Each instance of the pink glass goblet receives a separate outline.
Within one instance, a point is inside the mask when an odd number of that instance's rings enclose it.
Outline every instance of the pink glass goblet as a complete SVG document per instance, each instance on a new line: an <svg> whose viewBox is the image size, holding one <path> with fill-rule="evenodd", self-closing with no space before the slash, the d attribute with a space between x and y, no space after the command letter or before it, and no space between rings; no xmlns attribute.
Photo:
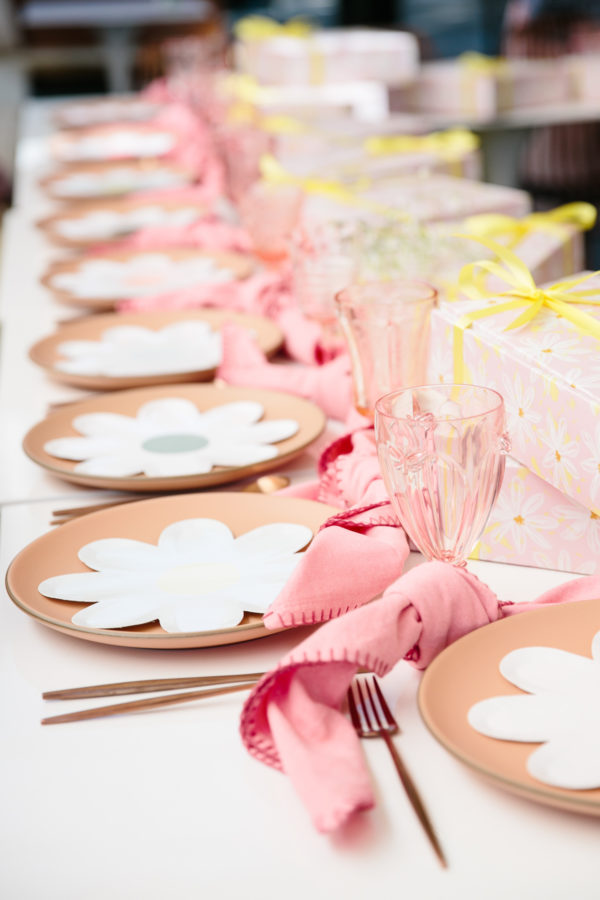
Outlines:
<svg viewBox="0 0 600 900"><path fill-rule="evenodd" d="M462 566L482 533L502 483L506 454L511 446L505 431L504 399L495 391L486 387L450 384L413 387L390 393L378 399L375 408L375 431L379 458L385 483L393 506L408 535L427 559L445 561Z"/></svg>
<svg viewBox="0 0 600 900"><path fill-rule="evenodd" d="M351 359L355 405L359 413L372 419L377 398L390 391L423 383L426 378L431 313L437 302L437 291L426 282L404 279L352 284L336 296L337 311Z"/></svg>

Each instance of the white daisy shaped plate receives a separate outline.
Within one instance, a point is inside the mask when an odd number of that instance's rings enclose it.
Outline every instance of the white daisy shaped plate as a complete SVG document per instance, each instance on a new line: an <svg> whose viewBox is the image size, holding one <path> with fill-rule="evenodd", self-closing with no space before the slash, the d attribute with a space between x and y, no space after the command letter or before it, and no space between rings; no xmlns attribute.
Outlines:
<svg viewBox="0 0 600 900"><path fill-rule="evenodd" d="M203 284L215 284L247 278L253 272L254 264L250 257L235 253L202 251L196 249L168 248L158 250L146 250L132 249L81 256L77 258L52 264L40 279L60 302L86 309L102 311L113 309L119 300L170 292Z"/></svg>
<svg viewBox="0 0 600 900"><path fill-rule="evenodd" d="M63 104L54 112L53 119L57 126L64 128L88 128L93 126L123 122L138 122L150 119L160 112L164 105L140 97L116 96L106 99L102 98L90 100L74 101Z"/></svg>
<svg viewBox="0 0 600 900"><path fill-rule="evenodd" d="M95 201L73 205L38 222L38 226L52 242L60 246L76 249L83 248L104 241L113 241L135 232L143 227L174 227L199 221L208 215L208 207L200 202L158 198L148 199L139 196L118 200Z"/></svg>
<svg viewBox="0 0 600 900"><path fill-rule="evenodd" d="M164 128L154 126L150 123L132 123L102 124L54 134L50 140L51 153L55 160L62 163L73 163L119 159L141 159L161 157L173 151L177 143L176 135Z"/></svg>
<svg viewBox="0 0 600 900"><path fill-rule="evenodd" d="M287 394L264 390L208 385L182 385L175 387L147 388L101 395L56 411L32 428L24 439L24 451L36 463L61 478L84 486L133 491L183 490L208 487L231 482L279 467L299 454L322 433L326 419L321 409L309 401Z"/></svg>
<svg viewBox="0 0 600 900"><path fill-rule="evenodd" d="M86 163L61 167L59 171L42 179L39 185L55 200L72 202L121 197L126 195L145 191L174 189L188 186L196 180L194 173L189 169L177 163L165 160L120 160Z"/></svg>
<svg viewBox="0 0 600 900"><path fill-rule="evenodd" d="M497 740L476 731L468 721L469 712L475 705L500 695L525 697L529 696L501 675L500 665L505 656L518 649L532 647L548 647L585 657L591 662L591 642L600 625L600 599L567 603L521 613L472 632L447 648L435 659L424 674L419 693L419 708L427 726L440 743L464 763L506 790L540 803L593 816L600 816L600 789L574 790L543 783L531 774L528 768L529 757L539 744L517 740Z"/></svg>
<svg viewBox="0 0 600 900"><path fill-rule="evenodd" d="M263 352L270 356L281 346L283 339L281 331L275 323L265 318L222 310L201 310L165 311L131 314L112 313L90 316L65 325L30 348L29 357L58 380L79 387L105 391L196 381L209 381L214 377L220 353L215 356L213 341L204 341L206 353L201 352L200 339L211 337L206 332L207 326L215 333L226 323L233 323L252 332Z"/></svg>
<svg viewBox="0 0 600 900"><path fill-rule="evenodd" d="M248 593L247 605L262 609L273 600L273 585L265 576L263 555L282 558L303 549L320 527L337 509L313 501L244 493L209 493L171 496L127 504L88 515L45 534L24 549L12 562L6 576L7 593L19 608L43 624L68 635L100 643L137 648L178 649L217 646L259 638L273 633L265 629L260 612L246 612L238 624L209 627L233 614L237 599L231 595L243 585ZM111 627L90 624L96 615L104 615L104 599L111 603L116 571L128 582L127 618L136 617L142 624L117 627L111 612ZM197 595L206 607L206 583L210 582L215 608L201 622L202 631L165 631L157 621L160 614L170 630L198 620L188 618L191 600ZM94 603L48 598L37 589L74 598L72 576L91 575L81 582L82 595L101 580L100 591L93 594ZM150 590L156 598L156 616L151 622L143 622L150 615L146 605L136 613L133 607L145 604ZM234 564L221 553L225 541L240 559ZM68 575L70 581L57 587L56 577ZM280 536L264 527L277 523ZM246 536L235 549L228 528L235 539ZM282 578L279 566L270 581ZM217 524L207 525L206 520L217 520ZM218 560L214 542L219 544Z"/></svg>

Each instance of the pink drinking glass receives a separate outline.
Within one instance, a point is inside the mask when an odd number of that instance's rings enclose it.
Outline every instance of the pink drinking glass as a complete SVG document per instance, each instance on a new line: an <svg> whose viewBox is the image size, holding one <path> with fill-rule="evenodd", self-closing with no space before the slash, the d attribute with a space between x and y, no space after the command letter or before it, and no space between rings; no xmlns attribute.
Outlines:
<svg viewBox="0 0 600 900"><path fill-rule="evenodd" d="M336 296L336 303L342 331L348 346L352 366L355 406L362 415L372 418L377 398L395 389L421 384L425 380L429 345L430 315L437 301L437 291L425 282L399 279L352 284Z"/></svg>
<svg viewBox="0 0 600 900"><path fill-rule="evenodd" d="M505 431L505 415L503 397L488 387L454 384L411 387L380 397L375 406L375 430L379 460L391 502L407 534L427 559L445 561L462 566L483 531L501 485L510 442Z"/></svg>
<svg viewBox="0 0 600 900"><path fill-rule="evenodd" d="M335 299L337 294L353 282L357 267L356 258L352 248L352 237L345 234L343 228L334 223L328 225L297 229L291 243L291 253L294 295L301 309L308 318L316 321L321 325L324 346L338 349L343 343L340 333Z"/></svg>
<svg viewBox="0 0 600 900"><path fill-rule="evenodd" d="M299 220L303 196L302 190L294 185L274 185L264 181L258 181L251 185L238 204L238 209L241 223L248 233L252 241L255 253L266 262L277 262L287 257L289 240Z"/></svg>

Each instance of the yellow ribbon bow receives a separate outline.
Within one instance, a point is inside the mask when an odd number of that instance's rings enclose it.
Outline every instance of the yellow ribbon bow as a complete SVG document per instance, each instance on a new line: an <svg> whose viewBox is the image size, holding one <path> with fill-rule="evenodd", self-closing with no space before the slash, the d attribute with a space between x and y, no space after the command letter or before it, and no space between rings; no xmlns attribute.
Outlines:
<svg viewBox="0 0 600 900"><path fill-rule="evenodd" d="M235 36L240 40L250 42L259 41L282 36L304 39L310 36L313 30L309 22L301 18L293 18L284 23L280 23L270 17L258 15L250 15L239 20L234 27Z"/></svg>
<svg viewBox="0 0 600 900"><path fill-rule="evenodd" d="M466 154L477 150L480 145L480 140L475 134L464 129L451 129L446 131L436 132L424 135L404 135L374 136L367 139L364 143L364 148L370 155L377 156L406 153L430 153L449 160L455 160Z"/></svg>
<svg viewBox="0 0 600 900"><path fill-rule="evenodd" d="M460 233L456 237L462 237L477 241L494 253L498 260L484 260L464 265L459 275L458 287L461 293L473 300L485 300L498 297L510 298L505 302L483 307L465 314L454 324L454 380L458 383L465 382L464 347L464 331L477 320L512 310L523 310L504 330L511 330L530 323L543 307L547 307L573 324L583 333L600 340L600 322L587 313L574 306L579 303L600 306L600 296L600 288L589 290L574 290L572 289L600 273L596 272L558 282L547 288L538 288L531 273L523 261L510 250L497 242ZM477 275L480 270L496 276L508 285L509 289L500 293L486 289Z"/></svg>
<svg viewBox="0 0 600 900"><path fill-rule="evenodd" d="M260 159L259 166L261 177L270 184L291 185L296 186L307 193L324 196L341 203L362 208L367 211L394 218L405 218L404 214L369 198L358 196L359 192L368 189L370 183L367 179L363 179L351 187L336 181L323 179L312 176L297 176L289 172L272 156L265 153Z"/></svg>

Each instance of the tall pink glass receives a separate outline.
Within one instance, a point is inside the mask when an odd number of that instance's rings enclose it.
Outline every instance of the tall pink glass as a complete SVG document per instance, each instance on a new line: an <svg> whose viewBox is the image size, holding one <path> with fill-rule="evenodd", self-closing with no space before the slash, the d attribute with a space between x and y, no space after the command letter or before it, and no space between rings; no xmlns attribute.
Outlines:
<svg viewBox="0 0 600 900"><path fill-rule="evenodd" d="M482 533L501 486L510 443L505 431L504 399L495 391L485 387L452 384L413 387L387 394L378 400L375 407L375 429L379 459L385 483L393 506L408 535L427 559L446 561L456 565L464 565L467 557Z"/></svg>
<svg viewBox="0 0 600 900"><path fill-rule="evenodd" d="M355 405L360 414L372 418L377 398L393 390L419 384L425 380L429 344L430 316L437 300L437 291L425 282L399 279L352 284L335 297L342 330L348 346L352 365Z"/></svg>

